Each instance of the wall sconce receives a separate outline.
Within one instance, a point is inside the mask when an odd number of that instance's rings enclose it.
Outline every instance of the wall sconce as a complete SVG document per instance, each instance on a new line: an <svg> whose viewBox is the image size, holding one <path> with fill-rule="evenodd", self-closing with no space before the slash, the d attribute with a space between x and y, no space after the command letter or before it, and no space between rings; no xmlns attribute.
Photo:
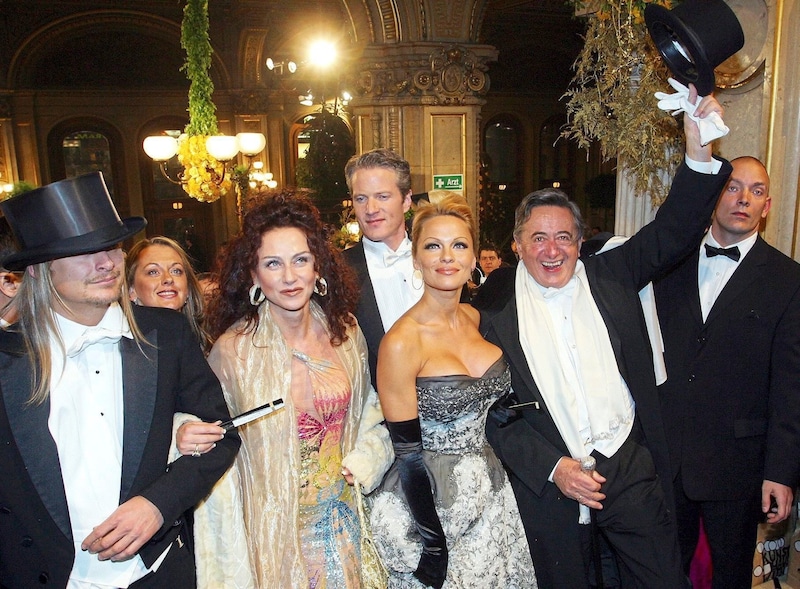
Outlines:
<svg viewBox="0 0 800 589"><path fill-rule="evenodd" d="M268 70L273 71L279 75L284 75L284 69L290 74L296 73L298 67L296 62L289 60L276 62L271 58L267 58L266 62L266 66Z"/></svg>

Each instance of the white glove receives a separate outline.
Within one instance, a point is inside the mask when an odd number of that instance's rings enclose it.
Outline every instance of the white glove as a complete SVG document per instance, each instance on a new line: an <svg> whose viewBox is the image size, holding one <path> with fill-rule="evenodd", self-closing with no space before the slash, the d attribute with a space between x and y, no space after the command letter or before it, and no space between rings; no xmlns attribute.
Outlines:
<svg viewBox="0 0 800 589"><path fill-rule="evenodd" d="M701 142L703 146L729 133L729 129L724 123L720 115L714 111L702 119L693 115L697 107L689 102L689 89L673 78L669 78L668 82L677 93L669 94L662 92L657 92L653 94L658 100L658 106L661 110L669 111L674 115L684 112L694 121L698 124Z"/></svg>

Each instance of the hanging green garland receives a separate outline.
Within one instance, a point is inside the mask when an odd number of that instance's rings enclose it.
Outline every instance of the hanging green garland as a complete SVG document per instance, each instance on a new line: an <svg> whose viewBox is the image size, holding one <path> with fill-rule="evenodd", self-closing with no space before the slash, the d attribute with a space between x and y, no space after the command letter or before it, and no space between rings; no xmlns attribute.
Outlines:
<svg viewBox="0 0 800 589"><path fill-rule="evenodd" d="M222 175L223 166L207 153L205 143L207 136L217 134L218 128L215 105L212 99L214 87L209 73L213 53L209 36L208 0L187 0L181 30L181 43L187 55L186 61L183 68L190 82L188 111L189 115L189 122L185 129L185 136L179 141L178 160L184 167L184 190L191 196L202 201L215 201L229 192L232 188L232 181L227 177L219 184L214 180Z"/></svg>
<svg viewBox="0 0 800 589"><path fill-rule="evenodd" d="M218 133L215 104L212 99L214 86L209 73L213 52L209 36L208 0L187 0L184 13L181 31L181 43L187 55L186 61L182 69L186 74L190 82L189 97L189 123L184 130L189 135L213 135Z"/></svg>

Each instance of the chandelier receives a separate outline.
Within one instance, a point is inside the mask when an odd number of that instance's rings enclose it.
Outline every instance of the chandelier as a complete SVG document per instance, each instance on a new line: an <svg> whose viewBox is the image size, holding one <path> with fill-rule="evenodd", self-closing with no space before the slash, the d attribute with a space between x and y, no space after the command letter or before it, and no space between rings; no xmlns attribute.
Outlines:
<svg viewBox="0 0 800 589"><path fill-rule="evenodd" d="M217 167L211 159L203 163L212 181L218 186L224 181L227 175L231 177L241 173L248 174L253 166L253 158L264 150L266 139L262 133L249 133L239 133L235 136L221 135L212 135L205 138L205 148L208 154L222 166ZM186 140L186 136L175 137L173 132L169 134L150 136L144 139L143 144L144 151L154 162L158 163L162 174L166 179L175 184L186 185L188 181L186 169L179 173L176 178L172 178L167 171L167 162L177 154L180 146L180 142ZM232 161L241 152L248 160L248 165L244 171L236 170ZM259 171L263 168L263 162L255 162Z"/></svg>

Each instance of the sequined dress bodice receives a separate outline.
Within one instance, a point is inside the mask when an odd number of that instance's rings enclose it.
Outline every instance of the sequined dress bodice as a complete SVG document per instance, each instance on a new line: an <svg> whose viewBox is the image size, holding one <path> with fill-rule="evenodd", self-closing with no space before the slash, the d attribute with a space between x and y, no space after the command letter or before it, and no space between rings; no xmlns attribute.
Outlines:
<svg viewBox="0 0 800 589"><path fill-rule="evenodd" d="M453 454L480 451L487 443L485 432L485 424L488 407L509 389L511 382L510 371L505 360L501 357L489 367L482 377L473 377L466 375L457 375L417 378L417 389L419 411L424 448L429 451Z"/></svg>

